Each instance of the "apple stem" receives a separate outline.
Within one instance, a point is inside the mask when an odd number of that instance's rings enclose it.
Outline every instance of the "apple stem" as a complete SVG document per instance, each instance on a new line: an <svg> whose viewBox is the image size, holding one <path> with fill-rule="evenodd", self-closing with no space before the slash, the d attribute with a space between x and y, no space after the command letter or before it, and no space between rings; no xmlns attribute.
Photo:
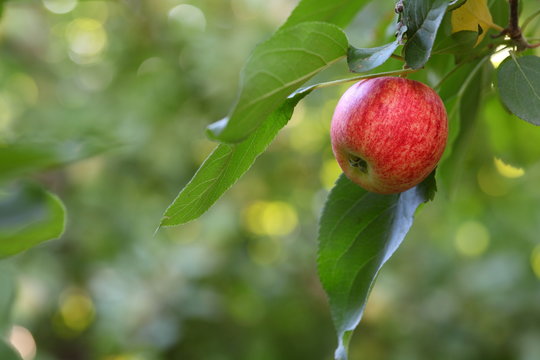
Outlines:
<svg viewBox="0 0 540 360"><path fill-rule="evenodd" d="M401 78L407 78L408 74L407 72L403 73L399 75ZM406 64L404 64L403 67L404 71L406 69L409 69L409 66Z"/></svg>

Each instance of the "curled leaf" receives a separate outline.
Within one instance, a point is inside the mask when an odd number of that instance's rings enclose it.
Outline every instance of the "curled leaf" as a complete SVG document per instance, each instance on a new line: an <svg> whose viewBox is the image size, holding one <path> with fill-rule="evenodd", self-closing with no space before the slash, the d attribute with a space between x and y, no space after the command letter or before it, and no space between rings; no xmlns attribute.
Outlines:
<svg viewBox="0 0 540 360"><path fill-rule="evenodd" d="M478 38L475 45L478 45L484 38L489 28L493 28L498 30L502 30L501 27L493 23L493 20L486 0L468 0L458 8L452 12L451 17L452 33L456 33L462 31L473 31L478 33Z"/></svg>
<svg viewBox="0 0 540 360"><path fill-rule="evenodd" d="M403 35L407 30L407 26L401 26L396 35L396 39L390 43L379 47L371 48L359 48L349 47L347 59L350 71L358 73L369 71L383 64L387 59L391 57L393 53L401 43Z"/></svg>
<svg viewBox="0 0 540 360"><path fill-rule="evenodd" d="M319 238L318 268L320 279L329 298L332 315L338 336L338 347L335 355L336 359L343 360L347 358L348 343L353 331L360 322L369 294L379 271L400 245L412 224L415 212L420 204L431 199L436 189L433 173L421 184L403 193L391 195L382 195L368 192L352 182L344 174L338 179L328 198L320 220Z"/></svg>
<svg viewBox="0 0 540 360"><path fill-rule="evenodd" d="M404 48L405 58L407 65L413 69L419 69L427 62L430 56L437 32L449 3L445 0L404 0L404 9L402 19L403 23L407 26L407 41Z"/></svg>

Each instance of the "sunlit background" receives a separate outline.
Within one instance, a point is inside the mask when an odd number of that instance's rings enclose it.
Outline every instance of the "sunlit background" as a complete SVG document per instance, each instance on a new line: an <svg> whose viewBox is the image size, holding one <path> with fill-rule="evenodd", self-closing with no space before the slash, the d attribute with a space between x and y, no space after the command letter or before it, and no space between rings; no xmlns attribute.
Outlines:
<svg viewBox="0 0 540 360"><path fill-rule="evenodd" d="M16 281L17 293L6 338L25 360L266 360L331 359L336 342L328 307L316 274L317 220L326 196L340 172L330 150L328 131L334 106L345 87L324 89L299 104L289 125L251 169L206 215L184 226L155 231L164 210L215 145L203 136L206 125L224 116L235 97L239 72L252 47L270 35L286 18L297 2L293 0L127 0L123 1L23 0L6 2L0 24L0 146L19 143L57 153L63 165L47 171L28 171L23 178L43 185L63 199L69 215L66 235L0 263L0 293L9 279ZM437 359L540 360L540 130L508 114L494 94L486 96L466 151L461 152L451 188L441 187L436 201L422 208L404 245L381 272L361 324L351 343L351 359L392 360ZM392 34L393 1L375 1L365 9L347 31L352 42L361 47L375 46ZM345 63L320 78L348 77ZM418 78L433 85L443 74L424 72ZM502 51L490 60L497 67L507 54ZM391 59L385 69L400 69L401 63ZM532 0L523 12L533 12ZM98 154L80 160L81 154Z"/></svg>

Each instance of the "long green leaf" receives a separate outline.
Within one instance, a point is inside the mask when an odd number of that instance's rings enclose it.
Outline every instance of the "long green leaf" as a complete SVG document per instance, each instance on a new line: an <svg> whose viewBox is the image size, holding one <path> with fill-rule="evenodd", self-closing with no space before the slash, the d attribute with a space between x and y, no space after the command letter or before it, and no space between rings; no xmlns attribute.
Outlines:
<svg viewBox="0 0 540 360"><path fill-rule="evenodd" d="M279 30L268 40L257 46L251 55L242 73L242 82L239 96L228 117L209 126L207 132L210 137L223 142L232 143L241 141L258 128L267 117L283 103L288 96L309 79L321 71L345 56L348 48L348 41L343 31L338 27L332 24L319 22L307 22Z"/></svg>
<svg viewBox="0 0 540 360"><path fill-rule="evenodd" d="M335 355L336 359L347 359L348 343L352 332L360 322L369 293L379 270L400 245L412 224L415 211L420 204L432 198L435 186L433 176L431 176L418 186L400 194L390 195L381 195L368 192L352 182L342 174L329 196L320 221L318 267L320 279L329 298L332 315L337 331L339 344Z"/></svg>
<svg viewBox="0 0 540 360"><path fill-rule="evenodd" d="M11 178L38 171L42 171L57 166L66 164L95 155L117 145L107 144L92 140L78 142L72 141L71 142L45 143L28 143L30 142L5 144L0 145L0 180Z"/></svg>
<svg viewBox="0 0 540 360"><path fill-rule="evenodd" d="M27 185L23 186L21 185L7 191L0 199L0 258L6 257L16 254L45 241L60 237L64 231L65 223L65 210L64 206L58 197L46 191L39 187Z"/></svg>
<svg viewBox="0 0 540 360"><path fill-rule="evenodd" d="M439 92L447 110L449 125L449 133L446 147L442 157L438 164L437 179L442 188L447 190L451 190L456 180L458 180L463 170L462 159L466 154L466 150L471 143L471 139L469 135L477 118L478 108L481 100L482 92L483 75L482 70L486 64L488 57L484 58L463 66L449 79L444 83Z"/></svg>
<svg viewBox="0 0 540 360"><path fill-rule="evenodd" d="M432 54L461 54L468 53L474 46L477 40L478 36L478 32L468 31L461 31L443 37L441 41L435 43Z"/></svg>
<svg viewBox="0 0 540 360"><path fill-rule="evenodd" d="M501 64L498 70L498 89L503 102L513 114L517 115L518 117L535 125L540 125L540 58L535 56L526 56L519 58L512 56Z"/></svg>
<svg viewBox="0 0 540 360"><path fill-rule="evenodd" d="M325 0L302 0L293 11L285 23L282 28L293 26L302 22L313 21L322 21L335 24L340 27L346 27L356 15L363 6L369 2L366 0L335 0L331 1Z"/></svg>
<svg viewBox="0 0 540 360"><path fill-rule="evenodd" d="M226 144L220 144L201 166L190 182L182 190L174 201L165 212L160 226L169 226L182 224L197 218L210 208L251 166L259 155L267 148L279 131L290 120L295 106L301 99L311 92L313 88L308 88L294 94L277 110L253 133L241 143L232 145Z"/></svg>
<svg viewBox="0 0 540 360"><path fill-rule="evenodd" d="M407 27L407 33L408 39L404 47L405 59L408 66L414 69L419 69L427 62L430 56L437 32L448 6L448 0L404 0L403 22Z"/></svg>

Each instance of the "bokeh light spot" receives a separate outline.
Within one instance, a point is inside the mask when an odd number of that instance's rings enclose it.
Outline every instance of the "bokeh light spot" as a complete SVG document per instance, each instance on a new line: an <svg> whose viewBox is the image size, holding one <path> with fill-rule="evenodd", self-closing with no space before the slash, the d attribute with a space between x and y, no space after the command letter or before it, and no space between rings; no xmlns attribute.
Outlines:
<svg viewBox="0 0 540 360"><path fill-rule="evenodd" d="M77 4L77 0L43 0L43 3L46 9L53 13L58 14L63 14L67 13L71 11L75 8Z"/></svg>
<svg viewBox="0 0 540 360"><path fill-rule="evenodd" d="M87 63L91 62L102 53L107 43L107 34L102 24L97 20L89 18L78 18L69 23L66 29L66 36L70 50L76 56L71 58L78 63Z"/></svg>
<svg viewBox="0 0 540 360"><path fill-rule="evenodd" d="M498 158L494 158L494 161L495 167L498 173L505 177L510 178L518 178L524 175L525 173L524 169L523 168L515 167L504 162L500 159Z"/></svg>
<svg viewBox="0 0 540 360"><path fill-rule="evenodd" d="M18 292L13 312L19 316L26 318L38 317L45 309L47 307L48 297L49 296L47 287L45 283L40 282L38 278L30 276L19 276L18 283Z"/></svg>
<svg viewBox="0 0 540 360"><path fill-rule="evenodd" d="M497 53L495 53L490 57L490 61L495 68L497 68L510 54L510 48L504 49L507 46L501 45L496 48Z"/></svg>
<svg viewBox="0 0 540 360"><path fill-rule="evenodd" d="M36 343L30 331L22 326L14 325L11 329L8 339L10 344L15 348L22 358L24 360L31 360L35 358L36 352Z"/></svg>
<svg viewBox="0 0 540 360"><path fill-rule="evenodd" d="M183 28L187 30L196 31L204 31L206 27L206 19L204 13L197 7L192 5L184 4L180 4L171 9L168 14L169 20L174 23L179 25Z"/></svg>
<svg viewBox="0 0 540 360"><path fill-rule="evenodd" d="M284 202L277 201L275 202L269 202L257 201L249 206L244 213L244 217L247 229L258 235L274 235L278 236L282 235L286 235L293 231L297 224L298 220L296 210L290 205Z"/></svg>
<svg viewBox="0 0 540 360"><path fill-rule="evenodd" d="M534 272L536 276L540 279L540 245L539 245L537 246L536 246L532 253L531 258L531 265Z"/></svg>
<svg viewBox="0 0 540 360"><path fill-rule="evenodd" d="M482 224L476 221L468 221L461 224L457 230L455 237L455 247L461 254L472 257L481 255L486 251L489 245L490 237L488 229Z"/></svg>
<svg viewBox="0 0 540 360"><path fill-rule="evenodd" d="M61 295L60 299L59 314L60 314L64 324L69 330L76 332L82 332L92 323L95 313L93 302L87 293L81 289L69 289Z"/></svg>
<svg viewBox="0 0 540 360"><path fill-rule="evenodd" d="M337 161L333 158L327 160L324 162L320 172L320 178L323 185L328 191L333 187L335 183L342 171Z"/></svg>
<svg viewBox="0 0 540 360"><path fill-rule="evenodd" d="M161 58L157 57L151 57L142 62L137 71L137 75L140 76L147 74L154 73L156 73L164 67L164 62Z"/></svg>
<svg viewBox="0 0 540 360"><path fill-rule="evenodd" d="M117 355L110 355L102 358L102 360L147 360L148 358L142 355L132 354L121 354Z"/></svg>

